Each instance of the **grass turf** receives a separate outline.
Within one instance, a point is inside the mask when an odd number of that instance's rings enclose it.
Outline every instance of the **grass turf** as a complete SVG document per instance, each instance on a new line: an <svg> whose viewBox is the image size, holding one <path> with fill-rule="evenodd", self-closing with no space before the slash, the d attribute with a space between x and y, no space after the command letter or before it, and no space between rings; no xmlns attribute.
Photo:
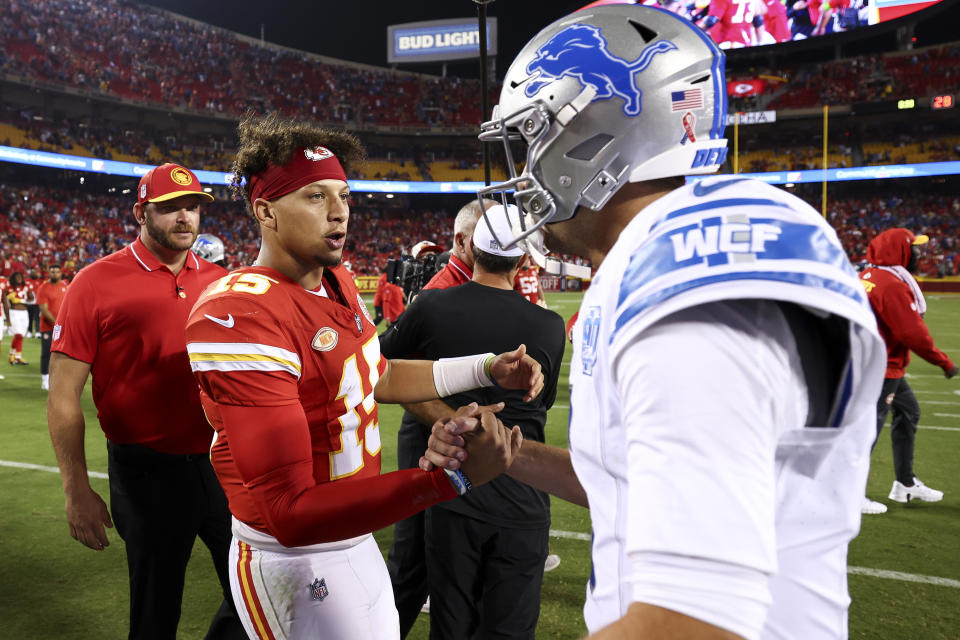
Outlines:
<svg viewBox="0 0 960 640"><path fill-rule="evenodd" d="M853 601L850 617L851 637L881 640L960 638L960 556L955 549L960 536L960 476L956 471L960 432L960 379L945 380L939 369L915 359L909 377L923 409L921 426L939 426L954 430L921 429L916 442L916 472L926 483L947 493L942 503L901 505L885 499L893 479L889 439L886 429L874 452L867 495L890 505L888 514L865 517L860 535L851 546L850 563L852 567L948 579L944 585L856 574L849 577ZM81 640L125 637L127 628L127 574L122 540L110 529L111 546L97 554L69 538L59 475L45 471L0 465L0 616L3 638ZM40 390L39 340L26 339L25 354L31 365L17 368L0 362L0 371L7 379L0 381L0 457L2 461L57 467L44 420L46 393ZM561 556L561 566L544 577L538 637L548 639L578 638L585 634L581 611L589 568L589 543L581 539L553 536L550 549ZM205 546L198 542L188 570L179 639L201 638L219 602L219 590ZM927 320L938 346L960 358L960 297L930 296ZM106 472L106 448L87 386L84 396L88 469ZM588 534L590 526L587 510L554 499L552 530ZM549 415L547 434L550 443L565 446L568 399L565 363L556 405ZM396 431L400 416L399 406L381 405L384 472L395 468ZM579 294L547 294L551 307L567 319L577 309ZM409 637L416 640L428 637L428 619L422 614ZM391 540L391 528L376 532L376 539L385 552ZM107 480L92 478L92 487L108 500ZM10 344L8 336L3 339L4 355Z"/></svg>

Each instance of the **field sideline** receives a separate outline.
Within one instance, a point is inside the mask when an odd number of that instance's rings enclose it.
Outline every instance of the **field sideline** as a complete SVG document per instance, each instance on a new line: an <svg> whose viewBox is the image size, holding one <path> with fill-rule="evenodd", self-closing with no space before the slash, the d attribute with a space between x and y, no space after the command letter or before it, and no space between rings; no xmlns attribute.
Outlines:
<svg viewBox="0 0 960 640"><path fill-rule="evenodd" d="M61 486L45 422L45 392L40 391L39 340L27 339L24 354L30 366L13 367L0 360L0 432L0 568L0 638L78 640L125 638L128 606L126 564L120 538L110 529L111 546L101 553L92 552L69 538ZM888 428L875 449L867 494L891 507L886 515L865 517L860 536L853 542L850 555L851 637L878 640L960 639L960 475L957 462L960 449L960 379L946 380L939 369L915 358L908 375L923 409L916 449L916 472L923 481L947 495L941 503L896 504L886 499L893 478ZM585 633L581 611L589 568L589 518L586 510L554 499L551 550L562 557L560 568L545 575L538 637L550 640L582 637ZM188 572L179 637L186 640L201 638L220 599L207 551L199 542ZM938 346L960 361L960 296L928 296L927 320ZM87 458L94 488L108 501L104 438L97 424L88 385L85 394ZM556 404L549 417L547 432L550 443L565 446L569 396L566 383L570 354L567 350ZM399 424L400 408L381 404L381 421L384 471L395 468L396 430ZM581 296L572 294L548 294L549 305L566 319L576 310ZM427 617L422 615L409 638L420 640L428 637ZM385 552L393 535L391 527L375 534ZM3 336L3 356L10 346L10 336Z"/></svg>

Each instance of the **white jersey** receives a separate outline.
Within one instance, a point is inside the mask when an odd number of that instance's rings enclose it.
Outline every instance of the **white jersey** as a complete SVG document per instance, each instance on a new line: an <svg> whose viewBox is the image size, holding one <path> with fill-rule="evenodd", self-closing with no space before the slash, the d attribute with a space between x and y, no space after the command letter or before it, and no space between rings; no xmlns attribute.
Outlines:
<svg viewBox="0 0 960 640"><path fill-rule="evenodd" d="M640 601L675 610L752 638L841 638L847 636L846 548L857 532L875 425L875 405L887 356L864 291L833 230L812 208L795 197L766 184L747 179L718 177L687 185L652 203L629 223L604 260L582 302L575 337L571 376L570 447L574 468L588 495L593 528L592 571L584 614L591 632L620 618L632 602ZM794 303L818 315L834 314L849 321L849 360L830 404L833 408L826 425L808 425L808 395L796 342L777 301Z"/></svg>

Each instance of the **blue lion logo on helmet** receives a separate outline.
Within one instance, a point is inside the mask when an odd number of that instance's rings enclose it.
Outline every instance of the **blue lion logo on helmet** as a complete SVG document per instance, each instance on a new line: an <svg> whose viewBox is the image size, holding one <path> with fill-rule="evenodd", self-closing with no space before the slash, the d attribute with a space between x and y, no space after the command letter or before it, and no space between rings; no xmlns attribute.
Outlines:
<svg viewBox="0 0 960 640"><path fill-rule="evenodd" d="M624 100L623 112L631 117L641 113L642 92L636 85L635 74L647 68L657 54L678 49L675 44L667 40L660 40L646 47L635 61L630 62L612 55L607 49L607 43L597 26L574 24L559 32L537 50L537 55L525 68L531 79L524 91L527 98L533 97L543 87L567 76L576 78L583 87L591 86L596 92L594 100L607 99L618 96Z"/></svg>

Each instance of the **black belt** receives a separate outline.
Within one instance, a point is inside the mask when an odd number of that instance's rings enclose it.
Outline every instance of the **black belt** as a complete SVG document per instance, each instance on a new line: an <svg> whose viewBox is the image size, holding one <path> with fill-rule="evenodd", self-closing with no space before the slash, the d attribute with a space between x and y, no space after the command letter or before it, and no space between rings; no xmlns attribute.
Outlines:
<svg viewBox="0 0 960 640"><path fill-rule="evenodd" d="M156 451L145 445L139 444L117 444L107 440L108 451L116 461L122 464L138 465L164 466L186 464L210 460L208 452L185 454L174 454Z"/></svg>

